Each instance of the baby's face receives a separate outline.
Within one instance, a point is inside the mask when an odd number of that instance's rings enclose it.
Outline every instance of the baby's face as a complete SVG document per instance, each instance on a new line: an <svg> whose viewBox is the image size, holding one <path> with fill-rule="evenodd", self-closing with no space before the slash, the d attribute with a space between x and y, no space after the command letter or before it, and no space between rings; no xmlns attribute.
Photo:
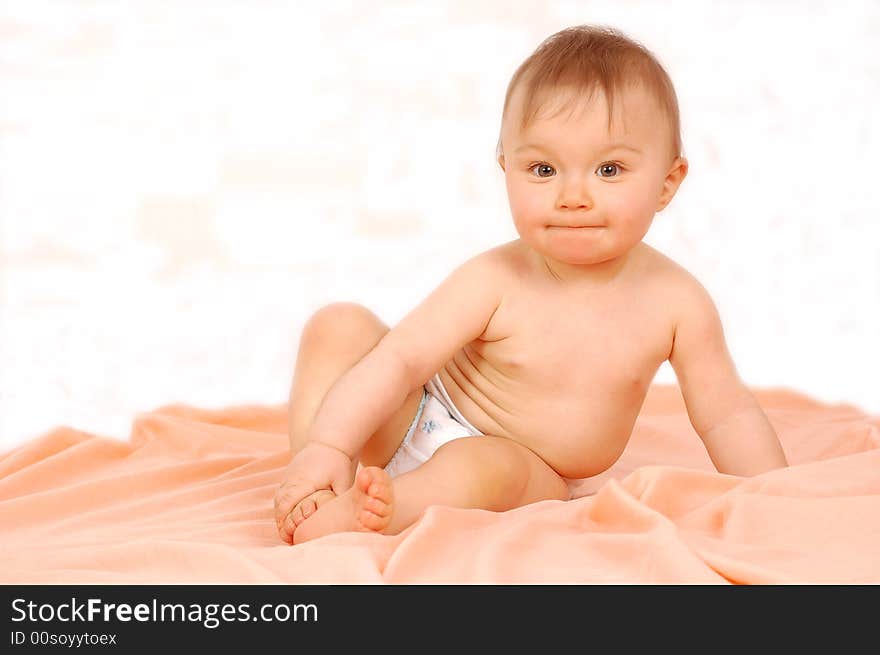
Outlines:
<svg viewBox="0 0 880 655"><path fill-rule="evenodd" d="M669 128L652 97L641 89L633 88L615 95L615 113L611 133L608 129L607 101L599 90L589 102L548 119L543 110L524 131L519 132L521 100L515 90L502 130L503 155L498 158L504 171L511 211L518 233L527 244L547 257L572 265L596 264L620 257L640 242L650 227L654 214L668 204L687 172L687 161L671 155Z"/></svg>

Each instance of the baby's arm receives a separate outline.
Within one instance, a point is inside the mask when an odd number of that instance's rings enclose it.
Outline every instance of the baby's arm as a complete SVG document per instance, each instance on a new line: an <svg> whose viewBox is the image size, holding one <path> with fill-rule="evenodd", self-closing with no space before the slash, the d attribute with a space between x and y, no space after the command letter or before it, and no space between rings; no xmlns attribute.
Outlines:
<svg viewBox="0 0 880 655"><path fill-rule="evenodd" d="M787 465L783 449L771 424L751 393L739 378L726 345L719 314L709 294L696 279L690 277L681 288L672 350L669 360L676 373L691 423L701 438L716 469L722 473L744 476L750 476Z"/></svg>
<svg viewBox="0 0 880 655"><path fill-rule="evenodd" d="M421 303L388 332L372 351L346 373L330 388L309 430L308 439L328 444L356 458L365 441L380 428L404 402L410 392L426 382L465 344L479 337L484 331L501 300L502 292L499 255L494 249L474 257L457 268Z"/></svg>
<svg viewBox="0 0 880 655"><path fill-rule="evenodd" d="M322 453L346 457L354 465L362 446L403 404L407 395L424 383L465 344L477 338L483 333L502 297L501 273L502 262L496 250L490 250L467 261L456 269L421 303L388 332L378 344L329 389L308 431L305 446L292 460L286 472L286 480L275 499L276 520L283 538L289 542L295 528L328 498L327 494L318 495L322 489L330 489L337 494L351 486L354 473L353 467L346 487L332 484L321 462L306 461L304 457Z"/></svg>

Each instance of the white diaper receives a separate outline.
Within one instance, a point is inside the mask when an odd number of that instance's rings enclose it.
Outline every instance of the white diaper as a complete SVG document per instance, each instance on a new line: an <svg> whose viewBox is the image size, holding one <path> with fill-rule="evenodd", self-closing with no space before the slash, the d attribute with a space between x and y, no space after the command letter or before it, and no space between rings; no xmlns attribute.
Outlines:
<svg viewBox="0 0 880 655"><path fill-rule="evenodd" d="M435 374L424 386L424 393L418 410L400 446L385 469L392 478L411 471L427 461L440 446L454 439L469 436L482 436L481 432L468 422L452 402L442 383L439 374Z"/></svg>

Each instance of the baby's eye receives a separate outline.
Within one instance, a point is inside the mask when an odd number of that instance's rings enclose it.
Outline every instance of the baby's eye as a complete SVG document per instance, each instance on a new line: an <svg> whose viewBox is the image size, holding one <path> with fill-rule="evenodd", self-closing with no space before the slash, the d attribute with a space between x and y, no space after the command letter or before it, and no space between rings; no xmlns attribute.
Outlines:
<svg viewBox="0 0 880 655"><path fill-rule="evenodd" d="M544 178L552 176L556 170L550 165L545 163L540 162L540 163L531 164L528 170L533 171L537 169L537 173L538 177L544 177Z"/></svg>
<svg viewBox="0 0 880 655"><path fill-rule="evenodd" d="M616 163L609 162L601 165L597 170L597 174L601 177L614 177L620 174L620 168Z"/></svg>

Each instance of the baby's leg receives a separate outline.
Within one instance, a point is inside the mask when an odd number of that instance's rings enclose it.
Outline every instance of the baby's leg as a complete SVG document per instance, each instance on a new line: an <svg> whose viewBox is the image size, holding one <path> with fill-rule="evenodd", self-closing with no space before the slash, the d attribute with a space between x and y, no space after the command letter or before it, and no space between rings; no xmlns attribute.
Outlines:
<svg viewBox="0 0 880 655"><path fill-rule="evenodd" d="M298 527L294 535L294 544L335 532L346 531L374 531L386 534L397 534L417 520L428 506L435 505L503 511L547 499L569 500L569 491L566 482L550 467L529 449L514 441L502 437L479 436L456 439L441 446L428 461L414 470L393 479L381 468L369 467L360 472L353 487L346 493L328 502Z"/></svg>
<svg viewBox="0 0 880 655"><path fill-rule="evenodd" d="M291 455L295 455L306 443L309 429L327 392L338 379L375 347L390 329L365 307L349 303L334 303L318 310L306 323L301 332L295 371L289 395L288 425ZM423 388L419 387L408 395L403 405L365 444L358 457L362 465L385 466L401 442L422 398ZM330 490L319 490L297 503L291 510L287 510L283 490L276 492L276 519L283 539L289 540L294 528L323 504L336 496Z"/></svg>
<svg viewBox="0 0 880 655"><path fill-rule="evenodd" d="M295 369L288 399L288 426L291 456L295 454L307 443L309 430L324 398L334 383L372 350L389 331L388 326L383 323L367 308L351 303L334 303L318 310L305 324L301 332ZM401 407L367 440L357 457L364 466L385 466L397 450L416 411L422 398L423 390L422 386L412 390Z"/></svg>

